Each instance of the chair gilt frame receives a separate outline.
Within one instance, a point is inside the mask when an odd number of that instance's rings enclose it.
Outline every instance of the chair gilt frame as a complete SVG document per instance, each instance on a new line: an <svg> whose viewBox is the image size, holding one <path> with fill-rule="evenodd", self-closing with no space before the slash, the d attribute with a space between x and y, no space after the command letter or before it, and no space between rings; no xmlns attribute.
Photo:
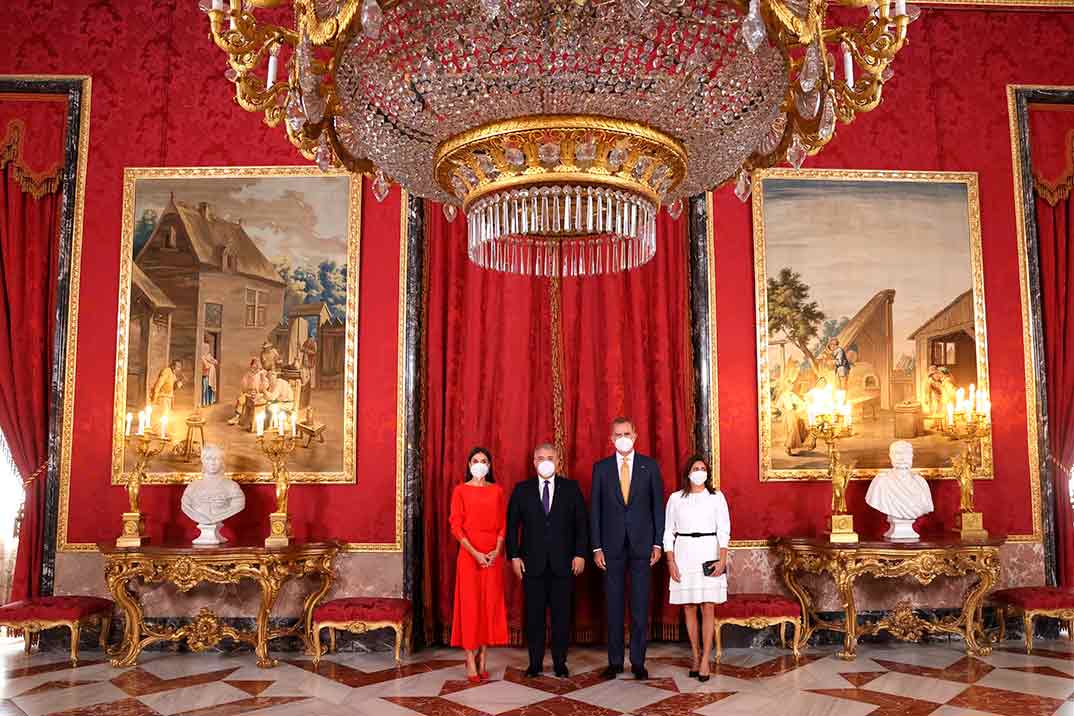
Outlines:
<svg viewBox="0 0 1074 716"><path fill-rule="evenodd" d="M332 653L336 651L336 630L340 629L355 634L362 634L380 629L389 628L395 632L394 655L395 662L399 664L401 660L401 652L404 644L408 654L412 649L412 629L413 617L409 614L401 621L364 621L360 620L350 621L328 621L314 622L312 626L313 658L314 669L316 670L324 653ZM329 629L329 644L327 650L322 647L321 636L321 629Z"/></svg>
<svg viewBox="0 0 1074 716"><path fill-rule="evenodd" d="M24 643L24 653L29 655L34 645L38 643L40 632L57 627L66 627L70 632L70 659L72 668L78 667L78 648L82 627L91 627L96 626L99 630L99 645L102 650L108 652L108 636L110 632L112 618L110 612L87 615L79 619L69 620L20 620L6 621L0 620L0 627L5 627L13 633L21 632Z"/></svg>

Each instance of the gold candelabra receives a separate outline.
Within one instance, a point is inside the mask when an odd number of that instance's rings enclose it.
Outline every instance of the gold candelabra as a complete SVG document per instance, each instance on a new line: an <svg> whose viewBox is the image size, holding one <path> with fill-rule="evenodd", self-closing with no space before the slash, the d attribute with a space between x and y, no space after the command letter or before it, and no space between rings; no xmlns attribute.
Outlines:
<svg viewBox="0 0 1074 716"><path fill-rule="evenodd" d="M991 424L988 412L965 411L957 413L949 409L946 420L940 425L941 432L948 437L962 443L962 452L951 459L951 464L960 488L960 503L959 512L956 516L956 528L964 540L987 539L989 535L983 526L983 513L974 510L974 480L981 468L981 440L991 435Z"/></svg>
<svg viewBox="0 0 1074 716"><path fill-rule="evenodd" d="M288 545L291 534L291 523L288 514L289 473L286 464L296 445L296 437L293 430L289 435L282 428L264 435L263 426L259 426L257 441L259 447L271 464L276 496L276 510L269 515L269 535L265 541L265 547L284 547Z"/></svg>
<svg viewBox="0 0 1074 716"><path fill-rule="evenodd" d="M813 439L822 441L826 444L828 456L828 475L832 485L831 514L829 520L829 541L835 543L855 543L860 540L854 529L853 515L848 513L846 502L846 488L852 475L852 467L841 463L837 441L853 436L852 424L848 412L843 410L832 410L831 412L817 413L811 412L809 422L809 434Z"/></svg>
<svg viewBox="0 0 1074 716"><path fill-rule="evenodd" d="M144 522L139 503L141 483L145 475L148 464L172 442L166 434L157 434L150 430L141 430L136 434L126 436L126 443L135 447L138 457L135 467L129 475L126 484L130 509L122 514L122 534L116 541L116 547L139 547L145 542Z"/></svg>

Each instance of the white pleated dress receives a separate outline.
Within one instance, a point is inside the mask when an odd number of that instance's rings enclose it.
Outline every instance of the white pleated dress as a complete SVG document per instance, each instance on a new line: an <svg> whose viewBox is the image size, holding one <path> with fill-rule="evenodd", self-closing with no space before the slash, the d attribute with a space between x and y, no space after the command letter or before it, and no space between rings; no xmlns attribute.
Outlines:
<svg viewBox="0 0 1074 716"><path fill-rule="evenodd" d="M673 552L682 581L670 580L670 604L723 603L727 598L727 574L707 578L703 573L703 562L718 559L720 547L728 548L730 537L730 518L727 503L722 492L710 493L706 490L698 493L691 493L685 497L680 489L670 496L667 506L663 545L665 552ZM676 536L676 533L716 533L715 535L702 537Z"/></svg>

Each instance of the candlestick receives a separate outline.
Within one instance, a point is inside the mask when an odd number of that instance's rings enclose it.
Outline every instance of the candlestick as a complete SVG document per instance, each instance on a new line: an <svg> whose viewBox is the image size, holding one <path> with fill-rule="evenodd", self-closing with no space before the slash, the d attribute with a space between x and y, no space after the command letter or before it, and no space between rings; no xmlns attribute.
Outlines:
<svg viewBox="0 0 1074 716"><path fill-rule="evenodd" d="M277 508L269 516L269 535L265 541L265 547L283 547L289 545L290 529L290 520L288 514L289 473L286 466L287 461L297 444L295 438L283 435L281 430L275 437L259 436L257 440L258 446L272 465L273 479L276 485Z"/></svg>
<svg viewBox="0 0 1074 716"><path fill-rule="evenodd" d="M128 492L129 510L122 515L122 529L120 537L116 541L116 547L140 546L145 541L144 528L144 521L139 507L140 487L145 476L147 467L151 460L162 452L169 442L165 436L145 435L141 434L126 439L128 445L133 445L138 457L135 467L127 477L126 488Z"/></svg>
<svg viewBox="0 0 1074 716"><path fill-rule="evenodd" d="M845 80L848 87L853 87L854 83L854 62L849 47L845 42L842 46L843 56L843 67Z"/></svg>
<svg viewBox="0 0 1074 716"><path fill-rule="evenodd" d="M264 434L265 416L265 412L258 412L255 417L256 433L258 437L262 437Z"/></svg>

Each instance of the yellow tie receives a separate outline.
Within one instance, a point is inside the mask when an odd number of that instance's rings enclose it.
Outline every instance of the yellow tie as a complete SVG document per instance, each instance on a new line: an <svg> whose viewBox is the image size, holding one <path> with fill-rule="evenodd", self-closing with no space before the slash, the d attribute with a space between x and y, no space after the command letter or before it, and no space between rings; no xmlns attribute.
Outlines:
<svg viewBox="0 0 1074 716"><path fill-rule="evenodd" d="M627 503L629 498L630 483L631 479L629 462L629 458L624 457L620 465L620 485L624 503Z"/></svg>

